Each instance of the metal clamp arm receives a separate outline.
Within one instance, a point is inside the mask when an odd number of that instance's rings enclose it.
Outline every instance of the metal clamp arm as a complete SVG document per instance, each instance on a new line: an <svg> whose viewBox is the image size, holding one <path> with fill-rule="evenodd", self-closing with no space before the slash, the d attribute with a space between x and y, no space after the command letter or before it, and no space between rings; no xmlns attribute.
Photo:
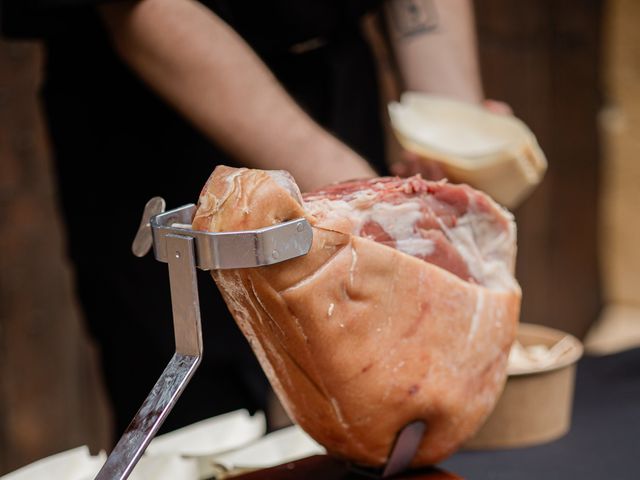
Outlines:
<svg viewBox="0 0 640 480"><path fill-rule="evenodd" d="M172 409L200 363L203 350L195 263L194 238L172 235L167 237L167 246L172 253L168 258L176 349L175 353L150 393L113 450L95 480L123 480L128 478L138 461Z"/></svg>
<svg viewBox="0 0 640 480"><path fill-rule="evenodd" d="M204 270L255 267L273 264L304 255L309 251L312 243L312 228L304 218L252 231L216 233L195 231L190 228L196 206L192 204L164 213L165 203L161 197L155 197L147 203L139 229L132 246L133 253L137 256L144 256L153 245L156 260L168 263L169 271L176 351L166 368L98 474L95 480L126 480L173 407L200 363L203 350L196 267Z"/></svg>

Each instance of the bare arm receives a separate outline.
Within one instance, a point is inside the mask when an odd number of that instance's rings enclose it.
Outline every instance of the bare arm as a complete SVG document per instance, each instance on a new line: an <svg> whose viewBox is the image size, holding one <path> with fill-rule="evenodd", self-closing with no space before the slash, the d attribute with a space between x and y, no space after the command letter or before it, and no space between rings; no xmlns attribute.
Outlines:
<svg viewBox="0 0 640 480"><path fill-rule="evenodd" d="M404 85L405 90L419 91L446 95L461 100L477 103L483 101L483 94L478 62L472 0L387 0L385 10L390 39Z"/></svg>
<svg viewBox="0 0 640 480"><path fill-rule="evenodd" d="M293 174L303 191L341 180L374 176L374 172L362 158L319 126L298 107L259 58L231 28L208 9L193 0L141 0L136 2L116 3L102 7L102 13L117 50L126 62L154 89L215 142L247 166L268 169L284 169Z"/></svg>
<svg viewBox="0 0 640 480"><path fill-rule="evenodd" d="M512 114L510 106L500 101L484 99L478 56L472 0L387 0L385 4L385 14L390 43L397 63L404 90L438 94L472 103L482 103L484 107L495 113ZM420 158L416 153L404 151L399 159L391 168L394 173L404 176L420 173L427 178L436 179L444 177L439 163Z"/></svg>

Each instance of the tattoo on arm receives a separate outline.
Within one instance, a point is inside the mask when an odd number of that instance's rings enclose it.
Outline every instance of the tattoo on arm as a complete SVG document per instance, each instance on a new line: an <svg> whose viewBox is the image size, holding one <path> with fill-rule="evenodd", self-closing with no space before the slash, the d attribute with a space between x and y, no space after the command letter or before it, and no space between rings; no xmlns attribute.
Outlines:
<svg viewBox="0 0 640 480"><path fill-rule="evenodd" d="M427 33L436 29L438 25L438 20L436 8L432 0L392 0L387 3L388 13L390 16L390 22L397 35L404 38L411 37Z"/></svg>

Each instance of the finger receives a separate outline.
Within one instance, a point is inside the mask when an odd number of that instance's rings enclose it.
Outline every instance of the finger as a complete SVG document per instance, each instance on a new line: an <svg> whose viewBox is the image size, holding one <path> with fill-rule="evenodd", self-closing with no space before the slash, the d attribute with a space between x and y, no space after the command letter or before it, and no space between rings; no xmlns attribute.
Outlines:
<svg viewBox="0 0 640 480"><path fill-rule="evenodd" d="M494 113L504 115L513 115L513 111L510 105L505 102L489 99L483 100L483 106L488 110Z"/></svg>
<svg viewBox="0 0 640 480"><path fill-rule="evenodd" d="M431 180L440 180L446 178L445 172L439 163L435 162L429 162L429 171L428 176L427 178Z"/></svg>
<svg viewBox="0 0 640 480"><path fill-rule="evenodd" d="M405 176L412 176L422 172L422 165L423 161L417 156L415 157L411 157L407 160L404 163L406 167Z"/></svg>
<svg viewBox="0 0 640 480"><path fill-rule="evenodd" d="M420 161L423 157L422 157L418 154L409 150L403 150L402 155L404 161L408 163L415 163Z"/></svg>
<svg viewBox="0 0 640 480"><path fill-rule="evenodd" d="M390 166L390 171L393 175L397 176L402 177L408 176L407 171L407 166L404 162L400 161L396 162Z"/></svg>

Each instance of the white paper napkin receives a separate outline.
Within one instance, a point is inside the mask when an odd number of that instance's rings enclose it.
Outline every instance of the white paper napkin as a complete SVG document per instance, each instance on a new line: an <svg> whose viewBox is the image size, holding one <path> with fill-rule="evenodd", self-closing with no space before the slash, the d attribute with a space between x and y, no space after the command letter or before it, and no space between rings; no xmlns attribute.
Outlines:
<svg viewBox="0 0 640 480"><path fill-rule="evenodd" d="M264 435L266 428L265 416L260 412L252 416L244 409L205 420L197 423L155 438L130 476L130 480L197 480L204 477L208 459L212 456L233 450L251 443ZM106 455L103 451L99 456L91 456L88 448L84 446L43 459L0 478L2 480L93 480L106 460Z"/></svg>
<svg viewBox="0 0 640 480"><path fill-rule="evenodd" d="M88 448L84 446L71 450L67 451L45 458L19 469L0 478L0 480L43 480L47 479L74 480L93 480L93 479L106 459L106 454L103 452L96 456L91 456Z"/></svg>
<svg viewBox="0 0 640 480"><path fill-rule="evenodd" d="M128 480L199 480L201 478L199 464L196 458L187 458L172 454L160 454L162 455L143 456L138 463Z"/></svg>
<svg viewBox="0 0 640 480"><path fill-rule="evenodd" d="M189 457L206 456L228 451L246 445L263 436L266 431L266 422L263 412L258 412L252 416L245 410L239 410L205 420L157 437L152 441L146 451L147 456L165 454L180 455Z"/></svg>
<svg viewBox="0 0 640 480"><path fill-rule="evenodd" d="M226 470L265 468L306 457L312 455L325 453L325 449L311 438L299 427L295 425L267 435L247 446L230 452L215 456L212 460L216 463L223 466Z"/></svg>

